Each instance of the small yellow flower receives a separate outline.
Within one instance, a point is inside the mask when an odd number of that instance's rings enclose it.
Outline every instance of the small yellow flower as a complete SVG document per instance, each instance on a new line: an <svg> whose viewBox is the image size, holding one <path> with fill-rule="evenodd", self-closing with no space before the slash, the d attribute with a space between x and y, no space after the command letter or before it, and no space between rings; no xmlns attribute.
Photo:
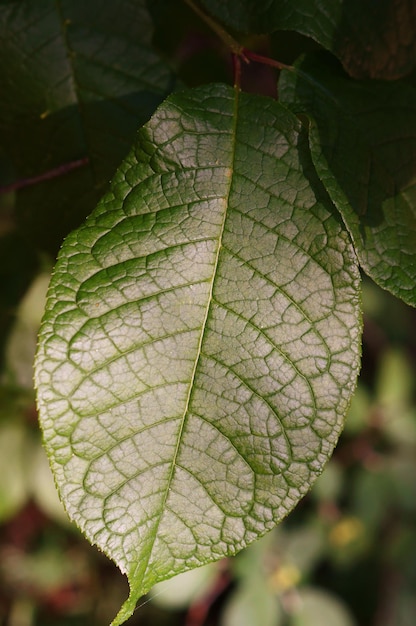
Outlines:
<svg viewBox="0 0 416 626"><path fill-rule="evenodd" d="M283 592L288 590L298 585L301 579L301 572L295 565L291 564L284 564L277 568L269 578L269 582L274 592Z"/></svg>
<svg viewBox="0 0 416 626"><path fill-rule="evenodd" d="M345 547L363 536L364 532L364 526L360 519L353 517L346 517L337 523L331 530L329 537L329 542L336 547Z"/></svg>

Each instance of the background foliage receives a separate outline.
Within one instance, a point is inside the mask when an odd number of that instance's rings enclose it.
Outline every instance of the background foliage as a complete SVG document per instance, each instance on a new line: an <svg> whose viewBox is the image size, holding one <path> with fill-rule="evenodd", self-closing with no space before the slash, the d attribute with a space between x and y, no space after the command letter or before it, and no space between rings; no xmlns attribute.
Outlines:
<svg viewBox="0 0 416 626"><path fill-rule="evenodd" d="M230 53L185 5L159 1L150 4L151 20L144 4L127 2L90 4L80 10L77 2L62 2L60 16L49 2L40 3L42 11L33 16L28 3L1 2L0 65L4 87L0 100L0 177L5 191L0 197L1 308L0 503L1 540L0 545L0 620L9 626L106 623L113 617L128 592L114 567L90 547L67 522L56 496L43 451L40 446L32 386L32 360L52 259L64 236L90 212L105 189L108 180L127 151L136 128L149 118L159 102L178 84L196 85L215 80L231 81ZM280 527L240 555L164 584L151 601L137 610L130 623L250 625L372 624L382 626L413 624L415 617L415 490L414 486L416 437L414 312L369 282L364 285L365 326L362 378L335 456L309 496ZM412 24L412 2L385 3L391 13L376 20L388 26L386 37L396 62L375 45L375 57L359 68L350 65L361 56L342 42L348 41L348 28L357 12L357 4L343 3L343 19L337 22L342 38L318 18L315 32L303 31L297 24L305 24L302 5L290 24L273 23L274 17L266 14L260 24L245 21L251 5L228 21L222 4L220 17L242 31L295 28L339 56L352 75L389 79L408 74L416 40L406 26L397 44L397 23ZM298 34L280 32L269 35L241 37L247 47L291 63L306 50L320 46ZM244 89L275 95L275 71L258 65L243 74ZM6 187L14 181L31 179L55 167L85 159L89 160L52 178L25 185L19 190ZM404 102L413 104L414 76L407 76ZM39 42L39 33L57 31L51 40ZM364 42L368 34L367 15L362 25ZM113 67L114 54L127 64ZM206 6L215 13L218 3L206 1ZM67 58L68 38L75 58ZM389 84L382 83L381 92L390 91ZM399 102L392 97L392 111Z"/></svg>

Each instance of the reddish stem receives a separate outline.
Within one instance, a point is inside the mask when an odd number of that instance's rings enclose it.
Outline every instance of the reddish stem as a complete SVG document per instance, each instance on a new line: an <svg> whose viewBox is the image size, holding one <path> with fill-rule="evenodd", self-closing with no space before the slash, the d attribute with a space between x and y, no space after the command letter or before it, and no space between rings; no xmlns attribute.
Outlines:
<svg viewBox="0 0 416 626"><path fill-rule="evenodd" d="M291 70L294 68L291 66L283 63L269 57L264 56L249 50L243 49L243 54L246 59L250 60L270 66L280 70L285 69Z"/></svg>
<svg viewBox="0 0 416 626"><path fill-rule="evenodd" d="M55 178L64 175L72 170L77 169L86 165L90 162L88 157L84 157L84 158L60 165L39 175L32 177L21 179L10 184L0 187L0 194L4 194L37 184L41 182Z"/></svg>
<svg viewBox="0 0 416 626"><path fill-rule="evenodd" d="M240 56L236 54L232 54L233 73L234 81L234 86L238 88L239 90L241 83L241 60Z"/></svg>
<svg viewBox="0 0 416 626"><path fill-rule="evenodd" d="M251 60L260 63L271 66L278 69L293 69L292 67L283 63L256 53L246 49L237 41L214 19L203 11L194 0L184 0L197 15L218 35L231 51L233 56L234 82L235 86L240 87L241 69L241 60L247 63Z"/></svg>

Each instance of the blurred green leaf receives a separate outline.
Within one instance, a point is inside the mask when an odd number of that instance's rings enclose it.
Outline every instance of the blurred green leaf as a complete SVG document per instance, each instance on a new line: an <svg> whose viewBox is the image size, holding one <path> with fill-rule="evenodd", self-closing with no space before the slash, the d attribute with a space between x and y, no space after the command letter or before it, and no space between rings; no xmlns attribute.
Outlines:
<svg viewBox="0 0 416 626"><path fill-rule="evenodd" d="M4 367L4 351L8 338L10 330L15 320L15 313L19 302L38 270L38 260L34 251L18 233L12 231L0 236L0 372ZM0 194L0 203L2 196Z"/></svg>
<svg viewBox="0 0 416 626"><path fill-rule="evenodd" d="M416 486L414 478L416 474L416 447L413 440L413 447L410 449L399 449L390 459L387 467L393 487L392 500L397 507L413 515L416 510Z"/></svg>
<svg viewBox="0 0 416 626"><path fill-rule="evenodd" d="M163 608L174 610L183 609L187 607L192 603L198 602L202 598L209 593L218 577L219 571L218 564L214 563L209 564L193 570L188 571L178 575L172 579L156 584L149 593L153 603Z"/></svg>
<svg viewBox="0 0 416 626"><path fill-rule="evenodd" d="M26 502L28 495L28 483L26 473L26 457L28 450L27 431L21 423L6 423L0 422L0 523L12 518Z"/></svg>
<svg viewBox="0 0 416 626"><path fill-rule="evenodd" d="M295 614L292 622L293 626L322 626L324 623L332 626L355 626L356 622L354 621L347 608L337 597L327 592L317 588L310 587L301 589L299 593L300 597L299 609Z"/></svg>
<svg viewBox="0 0 416 626"><path fill-rule="evenodd" d="M415 67L416 51L416 6L413 0L389 0L382 2L372 2L368 0L298 0L294 3L290 0L241 0L237 3L232 0L201 0L207 9L222 21L239 31L270 33L277 30L292 30L311 37L339 58L348 72L356 78L376 78L393 79L408 73Z"/></svg>
<svg viewBox="0 0 416 626"><path fill-rule="evenodd" d="M303 57L296 65L295 71L282 72L279 83L280 99L296 113L306 115L310 120L310 144L313 161L319 176L349 229L362 267L375 282L409 304L416 305L416 90L403 82L391 83L352 81L327 55L314 54Z"/></svg>
<svg viewBox="0 0 416 626"><path fill-rule="evenodd" d="M249 585L241 586L232 594L227 603L221 619L221 626L253 626L254 624L264 626L280 626L283 622L284 616L277 599L273 593L267 587L263 581L258 581Z"/></svg>
<svg viewBox="0 0 416 626"><path fill-rule="evenodd" d="M5 368L4 379L10 384L33 391L33 363L36 349L38 332L46 301L46 293L50 278L50 273L43 272L36 277L21 301L16 313L16 318L8 339L5 355Z"/></svg>
<svg viewBox="0 0 416 626"><path fill-rule="evenodd" d="M319 501L335 501L340 495L344 482L344 478L343 471L339 464L335 460L331 459L325 468L322 474L317 480L311 493L311 496L315 498Z"/></svg>
<svg viewBox="0 0 416 626"><path fill-rule="evenodd" d="M353 435L357 435L369 426L369 421L372 408L371 399L371 395L363 384L359 382L351 403L347 416L345 424L344 433Z"/></svg>
<svg viewBox="0 0 416 626"><path fill-rule="evenodd" d="M249 546L245 550L238 554L236 558L229 561L231 569L236 580L240 581L242 585L249 585L259 578L264 581L266 573L265 561L268 554L273 555L275 542L274 541L278 529L276 528Z"/></svg>
<svg viewBox="0 0 416 626"><path fill-rule="evenodd" d="M139 141L114 178L112 189L83 226L66 239L52 279L37 359L36 375L39 408L46 446L66 509L92 542L97 543L128 575L132 594L113 624L121 624L132 612L138 598L158 581L240 550L282 519L314 482L336 443L357 377L360 341L359 276L349 237L333 214L313 173L299 120L273 100L244 94L225 86L215 85L184 92L168 99L139 134Z"/></svg>
<svg viewBox="0 0 416 626"><path fill-rule="evenodd" d="M410 361L406 356L402 350L391 348L383 353L377 378L376 396L377 400L384 408L389 409L398 413L410 406L415 389L414 372L413 374Z"/></svg>
<svg viewBox="0 0 416 626"><path fill-rule="evenodd" d="M298 527L280 529L276 535L275 544L275 552L277 552L279 557L277 563L293 570L293 577L298 585L299 581L308 575L321 557L325 548L323 531L320 525L312 523L301 525ZM281 576L274 577L278 588L279 582L283 582ZM281 585L281 591L286 591L284 585Z"/></svg>
<svg viewBox="0 0 416 626"><path fill-rule="evenodd" d="M386 465L380 458L380 466L372 470L362 471L358 473L351 482L351 486L352 502L351 507L354 513L363 523L368 529L368 533L373 541L376 537L376 531L381 525L384 517L387 511L392 510L392 503L394 499L395 484L392 475L387 470Z"/></svg>

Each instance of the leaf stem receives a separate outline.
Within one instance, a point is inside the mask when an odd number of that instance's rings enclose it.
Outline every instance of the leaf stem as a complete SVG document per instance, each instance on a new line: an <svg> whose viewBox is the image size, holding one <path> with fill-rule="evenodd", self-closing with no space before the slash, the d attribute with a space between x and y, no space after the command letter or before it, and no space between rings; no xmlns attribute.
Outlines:
<svg viewBox="0 0 416 626"><path fill-rule="evenodd" d="M264 64L280 70L285 69L292 70L293 67L280 62L276 60L251 51L247 49L230 35L223 26L204 11L200 7L194 0L183 0L212 30L213 30L232 52L234 76L234 85L239 88L241 81L241 61L248 63L252 61Z"/></svg>
<svg viewBox="0 0 416 626"><path fill-rule="evenodd" d="M257 53L244 48L243 53L244 57L248 60L250 60L270 66L280 70L285 69L289 70L293 70L293 66L285 64L272 58L265 56L261 55Z"/></svg>
<svg viewBox="0 0 416 626"><path fill-rule="evenodd" d="M0 187L0 194L4 194L37 184L46 180L49 180L64 175L72 170L77 169L86 165L90 162L88 157L84 157L84 158L76 160L63 164L36 176L18 180L13 183Z"/></svg>
<svg viewBox="0 0 416 626"><path fill-rule="evenodd" d="M240 56L236 54L232 54L233 72L234 82L234 86L238 89L240 89L241 83L241 60Z"/></svg>
<svg viewBox="0 0 416 626"><path fill-rule="evenodd" d="M184 0L185 3L208 25L231 50L233 54L241 58L245 59L244 51L244 47L238 42L216 21L209 15L204 12L193 0Z"/></svg>

